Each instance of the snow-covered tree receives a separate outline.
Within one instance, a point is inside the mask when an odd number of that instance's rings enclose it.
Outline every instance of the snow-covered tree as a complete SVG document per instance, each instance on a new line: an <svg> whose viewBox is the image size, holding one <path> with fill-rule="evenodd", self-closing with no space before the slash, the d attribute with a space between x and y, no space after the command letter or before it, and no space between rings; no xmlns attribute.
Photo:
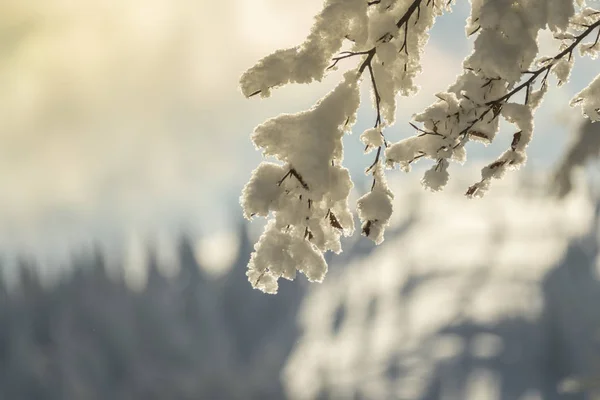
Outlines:
<svg viewBox="0 0 600 400"><path fill-rule="evenodd" d="M475 35L473 50L463 63L464 72L444 92L436 94L434 102L409 122L416 134L396 143L389 143L384 132L395 123L397 96L412 96L417 90L414 80L421 70L420 59L436 19L452 9L453 0L325 0L323 9L316 17L311 31L304 42L295 47L279 50L261 60L241 76L240 86L244 95L268 97L273 89L291 83L309 83L322 80L328 72L344 66L348 68L337 86L309 110L274 117L255 128L252 138L255 145L277 162L261 162L243 191L241 201L246 217L261 216L270 218L250 260L247 274L252 286L268 293L276 293L278 278L293 279L298 269L312 281L321 281L328 270L323 254L327 251L341 252L340 238L355 231L348 198L353 185L348 170L343 167L342 137L356 122L361 80L369 81L376 116L373 126L360 135L366 153L374 152L374 160L365 173L372 175L371 190L358 200L357 208L363 234L377 243L381 242L392 213L393 194L386 183L385 170L397 167L408 172L413 163L426 158L434 162L422 179L423 186L434 191L441 190L449 180L448 167L450 162L464 163L466 155L465 145L471 140L489 144L494 140L502 118L515 127L510 147L482 170L481 180L466 188L467 197L481 197L493 181L526 163L526 149L534 130L533 113L549 89L549 76L554 75L559 86L568 80L576 51L594 58L600 49L600 11L587 7L585 0L471 0L471 14L466 23L466 36ZM600 75L571 100L571 105L580 105L584 114L592 120L600 120ZM556 54L539 55L538 36L544 30L550 30L560 47Z"/></svg>

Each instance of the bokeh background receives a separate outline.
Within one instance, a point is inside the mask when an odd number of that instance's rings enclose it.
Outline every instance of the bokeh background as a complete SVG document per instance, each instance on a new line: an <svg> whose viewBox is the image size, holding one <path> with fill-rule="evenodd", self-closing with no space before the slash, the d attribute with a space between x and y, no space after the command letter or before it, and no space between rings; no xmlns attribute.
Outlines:
<svg viewBox="0 0 600 400"><path fill-rule="evenodd" d="M597 163L591 162L575 179L575 189L561 202L549 195L549 177L582 123L581 112L566 105L599 71L593 61L578 58L570 83L552 88L538 112L527 168L495 183L485 200L464 200L464 189L479 178L479 168L509 146L511 135L499 135L493 146L470 145L467 165L451 167L452 182L446 191L434 194L422 190L418 182L425 165L417 165L412 173L389 172L396 195L394 220L384 244L377 248L357 235L347 240L342 255L328 255L330 271L324 284L308 284L303 277L284 283L275 297L252 290L245 276L246 264L263 223L243 221L238 195L261 157L248 138L254 126L277 113L305 110L335 85L340 74L334 72L321 83L277 89L270 99L244 99L237 87L239 76L268 52L300 43L322 1L230 0L79 0L7 0L0 4L0 386L0 400L167 399L460 399L600 399L598 227ZM385 133L394 142L414 133L407 122L453 81L472 45L463 32L470 5L462 1L436 25L424 56L419 95L401 100L397 125ZM362 171L371 161L363 156L358 134L371 124L373 114L366 89L354 134L345 138L346 162L357 185L355 198L368 186ZM548 34L539 38L544 55L557 49Z"/></svg>

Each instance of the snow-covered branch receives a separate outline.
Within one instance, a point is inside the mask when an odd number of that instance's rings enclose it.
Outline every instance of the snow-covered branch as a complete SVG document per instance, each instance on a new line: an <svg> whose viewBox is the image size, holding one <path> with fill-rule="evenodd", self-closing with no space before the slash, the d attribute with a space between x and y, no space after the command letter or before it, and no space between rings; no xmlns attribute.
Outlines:
<svg viewBox="0 0 600 400"><path fill-rule="evenodd" d="M477 35L473 51L464 63L464 71L446 91L436 95L437 100L409 123L417 134L392 144L386 140L385 131L396 122L397 95L410 96L417 91L414 80L421 70L420 59L435 19L451 9L451 2L430 0L326 0L306 40L298 46L276 52L262 59L242 76L240 83L244 96L269 96L272 89L290 83L307 83L321 80L328 72L354 60L359 61L345 73L340 84L308 111L275 117L258 126L252 136L255 145L279 163L264 162L255 170L243 193L241 201L247 217L262 216L271 218L250 260L248 276L253 286L268 292L277 292L277 278L293 279L298 269L315 281L323 280L327 267L323 257L325 251L341 251L340 236L353 233L354 223L347 199L353 186L348 172L343 166L342 135L353 128L359 103L361 79L369 80L376 115L374 125L359 135L367 153L375 151L374 160L366 170L373 178L370 192L358 199L358 211L364 235L380 243L391 215L393 194L386 184L385 168L397 166L406 171L418 160L430 159L435 162L422 179L423 185L433 191L441 190L448 182L450 161L464 163L466 159L465 145L472 140L490 144L498 133L500 116L516 127L510 148L482 170L482 179L465 190L470 197L483 195L494 178L500 178L510 169L519 168L526 160L525 150L533 135L533 114L549 88L548 77L554 73L559 85L567 81L574 61L573 53L578 47L582 54L596 56L600 34L600 12L585 7L582 0L533 0L525 3L508 0L472 0L472 11L466 27L467 35ZM585 114L593 118L600 118L600 77L577 95L572 104L581 103ZM561 49L553 56L540 58L537 37L543 29L551 29ZM597 35L593 44L582 43L593 34ZM341 51L345 43L350 50Z"/></svg>

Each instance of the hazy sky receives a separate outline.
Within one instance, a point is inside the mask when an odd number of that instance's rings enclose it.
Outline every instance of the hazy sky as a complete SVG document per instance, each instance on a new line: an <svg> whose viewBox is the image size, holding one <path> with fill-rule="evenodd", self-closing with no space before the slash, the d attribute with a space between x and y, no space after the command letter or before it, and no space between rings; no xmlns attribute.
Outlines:
<svg viewBox="0 0 600 400"><path fill-rule="evenodd" d="M151 238L169 247L183 228L195 236L225 231L242 215L237 203L238 192L261 157L248 138L254 126L276 113L301 111L311 105L336 83L336 76L309 86L283 88L275 91L271 99L244 99L237 87L238 77L259 58L276 49L297 44L309 30L312 16L320 8L321 0L284 1L268 0L129 0L83 0L74 3L66 0L47 0L42 4L29 0L7 0L0 7L0 200L0 252L10 257L22 252L49 263L67 258L73 249L99 241L118 254L119 248ZM436 27L424 59L421 93L414 98L401 100L397 127L390 130L387 138L396 141L413 133L405 121L432 102L434 93L443 90L460 71L462 58L470 51L462 26L469 4L461 1L454 14L445 16ZM557 119L569 99L593 73L588 62L578 73L578 80L566 88L552 89L536 119L536 134L530 150L530 165L546 165L557 156L567 130ZM370 107L363 107L355 134L347 137L347 164L357 177L370 161L362 157L358 135L372 120ZM509 144L509 135L487 150L478 145L470 147L470 158L493 158Z"/></svg>

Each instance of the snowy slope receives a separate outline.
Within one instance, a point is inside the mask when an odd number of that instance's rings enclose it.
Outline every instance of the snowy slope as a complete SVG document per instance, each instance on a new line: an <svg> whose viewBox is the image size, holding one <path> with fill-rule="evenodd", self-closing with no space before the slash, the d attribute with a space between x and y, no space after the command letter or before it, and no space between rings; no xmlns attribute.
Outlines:
<svg viewBox="0 0 600 400"><path fill-rule="evenodd" d="M552 360L560 360L563 367L573 350L565 357L559 355L560 349L577 348L579 344L568 342L590 336L589 330L571 338L562 334L585 319L567 306L550 308L566 291L560 287L562 279L547 276L559 270L568 248L578 247L591 228L594 217L594 205L583 190L576 191L561 203L549 199L536 181L508 177L505 181L495 182L492 191L482 200L467 200L462 195L463 181L444 193L434 195L405 184L396 189L395 208L404 212L395 225L404 224L404 229L368 255L333 270L321 286L313 286L300 311L300 322L303 332L282 374L289 396L294 399L330 398L335 399L455 399L460 400L557 398L556 384L572 372L589 372L590 346L579 346L576 360L565 370L552 369ZM596 258L594 250L580 264Z"/></svg>

